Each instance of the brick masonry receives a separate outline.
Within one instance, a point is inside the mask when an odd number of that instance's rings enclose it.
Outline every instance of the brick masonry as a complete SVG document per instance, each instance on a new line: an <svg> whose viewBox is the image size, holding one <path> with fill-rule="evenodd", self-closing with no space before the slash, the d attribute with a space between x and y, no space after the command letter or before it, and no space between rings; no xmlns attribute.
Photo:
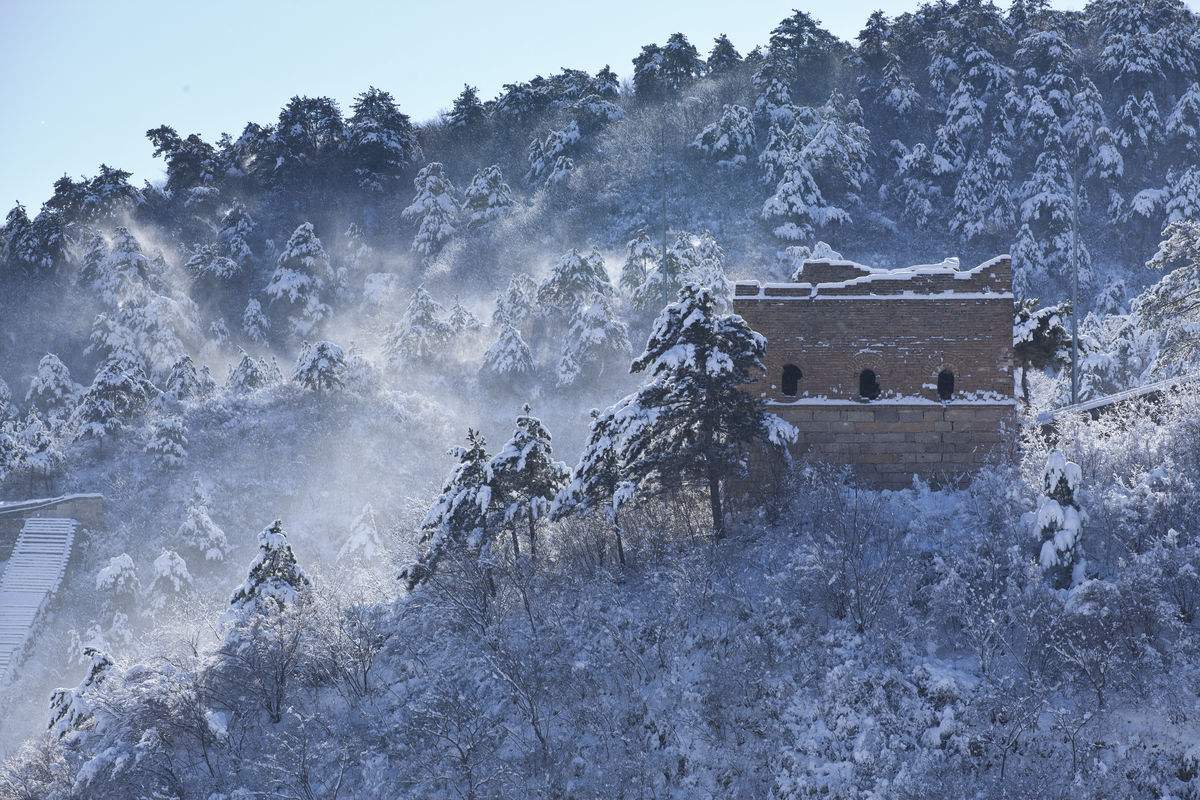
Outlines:
<svg viewBox="0 0 1200 800"><path fill-rule="evenodd" d="M808 262L800 275L802 283L780 284L739 283L735 289L734 310L768 340L764 373L750 390L758 392L774 411L801 430L796 452L806 457L850 466L870 484L884 488L909 485L914 474L938 484L959 483L986 462L1008 456L1016 427L1013 379L1011 265L1005 256L963 272L948 264L891 271L871 269L847 262ZM858 395L860 373L867 369L875 372L883 394L871 402ZM798 367L802 373L796 396L783 395L781 379L785 364ZM945 370L954 374L954 395L944 401L937 392L938 375Z"/></svg>

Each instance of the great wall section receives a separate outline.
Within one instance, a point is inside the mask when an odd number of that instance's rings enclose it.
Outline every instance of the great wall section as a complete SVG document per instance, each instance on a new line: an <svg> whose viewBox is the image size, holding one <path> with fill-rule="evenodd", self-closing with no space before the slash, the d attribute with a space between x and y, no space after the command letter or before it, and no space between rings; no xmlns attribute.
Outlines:
<svg viewBox="0 0 1200 800"><path fill-rule="evenodd" d="M75 494L56 497L14 501L0 501L0 687L9 681L37 632L40 622L56 598L56 593L71 562L78 534L81 530L101 530L104 525L104 498L97 494Z"/></svg>

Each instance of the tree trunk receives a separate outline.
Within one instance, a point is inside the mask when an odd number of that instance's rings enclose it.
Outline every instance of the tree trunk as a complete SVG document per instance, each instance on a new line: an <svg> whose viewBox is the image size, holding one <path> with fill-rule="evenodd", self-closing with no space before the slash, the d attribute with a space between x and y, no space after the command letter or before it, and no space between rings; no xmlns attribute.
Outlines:
<svg viewBox="0 0 1200 800"><path fill-rule="evenodd" d="M718 540L722 539L725 533L720 490L720 479L715 469L710 467L708 471L708 478L710 497L710 501L714 530L714 538Z"/></svg>
<svg viewBox="0 0 1200 800"><path fill-rule="evenodd" d="M1021 367L1021 383L1022 397L1026 408L1030 407L1030 390L1027 375L1028 367Z"/></svg>
<svg viewBox="0 0 1200 800"><path fill-rule="evenodd" d="M614 513L613 522L613 531L617 552L619 567L625 568L625 554L623 544L623 539L621 527Z"/></svg>
<svg viewBox="0 0 1200 800"><path fill-rule="evenodd" d="M528 532L530 547L530 554L531 560L536 560L536 537L534 511L533 504L531 500L528 506Z"/></svg>
<svg viewBox="0 0 1200 800"><path fill-rule="evenodd" d="M518 535L515 526L510 527L512 548L513 550L514 560L518 559L520 554L519 549L519 544Z"/></svg>

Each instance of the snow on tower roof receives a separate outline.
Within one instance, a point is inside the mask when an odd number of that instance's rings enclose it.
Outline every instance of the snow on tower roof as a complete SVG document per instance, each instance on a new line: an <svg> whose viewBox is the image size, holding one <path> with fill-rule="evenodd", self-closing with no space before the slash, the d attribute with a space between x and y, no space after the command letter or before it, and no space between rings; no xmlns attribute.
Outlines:
<svg viewBox="0 0 1200 800"><path fill-rule="evenodd" d="M874 300L897 299L1012 299L1010 256L1000 255L967 270L960 269L958 258L948 258L937 264L924 264L895 269L877 268L846 260L822 259L807 259L795 276L803 280L784 283L760 283L756 281L739 281L735 288L735 300L816 299L867 299Z"/></svg>

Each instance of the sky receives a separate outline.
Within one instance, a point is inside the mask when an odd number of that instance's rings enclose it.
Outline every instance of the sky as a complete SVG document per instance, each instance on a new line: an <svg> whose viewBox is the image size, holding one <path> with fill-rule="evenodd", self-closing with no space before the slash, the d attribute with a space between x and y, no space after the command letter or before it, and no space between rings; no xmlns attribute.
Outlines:
<svg viewBox="0 0 1200 800"><path fill-rule="evenodd" d="M391 92L414 121L429 120L445 109L467 81L487 99L503 85L568 66L594 71L608 63L624 78L641 46L681 30L706 55L716 34L726 33L742 53L766 41L770 31L795 5L819 18L835 35L852 40L872 10L879 8L891 15L916 8L918 0L823 0L815 3L709 0L566 2L550 0L419 0L314 2L139 0L0 0L0 214L18 200L34 211L50 196L53 181L62 175L93 175L101 162L131 171L137 182L162 178L162 162L155 159L144 132L161 124L211 140L226 131L236 135L248 121L271 123L286 100L297 94L332 96L347 110L353 96L371 84ZM1055 7L1080 8L1083 0L1058 0Z"/></svg>

